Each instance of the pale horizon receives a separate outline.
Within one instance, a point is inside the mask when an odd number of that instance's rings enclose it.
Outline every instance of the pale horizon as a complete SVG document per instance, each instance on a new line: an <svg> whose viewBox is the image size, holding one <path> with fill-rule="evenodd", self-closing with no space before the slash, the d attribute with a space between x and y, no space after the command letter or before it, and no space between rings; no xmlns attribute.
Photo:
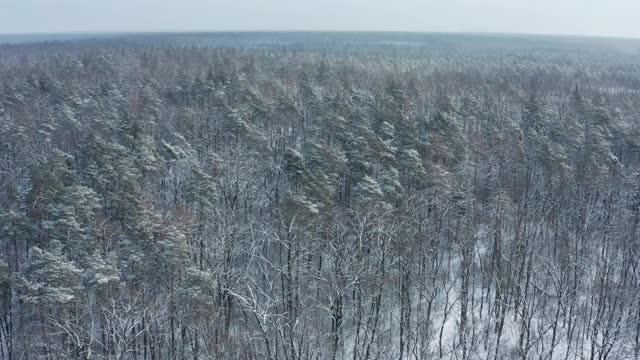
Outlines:
<svg viewBox="0 0 640 360"><path fill-rule="evenodd" d="M4 10L0 15L0 34L75 34L176 32L180 33L201 32L397 32L432 33L518 34L632 38L640 38L640 27L635 16L640 12L640 3L629 0L591 1L566 0L559 4L550 0L531 1L495 0L479 2L471 0L435 1L401 0L393 2L378 0L362 0L311 2L275 0L266 5L257 0L240 0L230 3L221 1L187 0L182 2L141 0L126 1L120 0L93 2L78 0L62 0L54 3L46 0L0 0L0 5Z"/></svg>

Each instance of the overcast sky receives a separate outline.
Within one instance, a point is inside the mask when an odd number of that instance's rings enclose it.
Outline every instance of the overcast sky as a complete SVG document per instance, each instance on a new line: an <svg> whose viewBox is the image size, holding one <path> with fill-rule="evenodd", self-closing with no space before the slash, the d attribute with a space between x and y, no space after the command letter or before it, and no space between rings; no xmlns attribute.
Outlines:
<svg viewBox="0 0 640 360"><path fill-rule="evenodd" d="M0 0L0 33L178 31L269 30L346 30L480 32L530 33L640 37L640 0Z"/></svg>

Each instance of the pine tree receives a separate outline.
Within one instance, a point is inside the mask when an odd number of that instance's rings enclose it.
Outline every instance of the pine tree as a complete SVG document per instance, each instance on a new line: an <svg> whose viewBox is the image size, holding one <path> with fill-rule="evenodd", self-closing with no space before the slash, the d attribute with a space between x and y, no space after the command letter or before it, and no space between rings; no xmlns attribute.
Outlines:
<svg viewBox="0 0 640 360"><path fill-rule="evenodd" d="M366 174L358 183L355 187L353 191L354 195L353 195L355 203L361 205L366 206L380 200L384 195L377 181L371 177Z"/></svg>
<svg viewBox="0 0 640 360"><path fill-rule="evenodd" d="M80 280L81 270L63 254L63 247L60 242L55 240L51 242L46 250L37 247L32 248L32 252L24 272L24 282L22 286L22 293L21 297L24 302L36 306L43 305L54 306L67 304L79 297L82 288Z"/></svg>
<svg viewBox="0 0 640 360"><path fill-rule="evenodd" d="M459 113L451 102L450 98L445 93L440 93L437 99L434 113L428 127L428 140L431 154L437 164L441 164L453 168L465 158L467 140L463 131Z"/></svg>
<svg viewBox="0 0 640 360"><path fill-rule="evenodd" d="M582 142L580 149L578 168L579 176L585 178L594 175L599 175L604 173L615 164L617 160L612 151L612 136L611 132L612 128L612 123L611 116L606 107L606 103L604 97L597 97L592 101L583 98L577 88L572 98L572 105L578 124L580 124L583 130Z"/></svg>
<svg viewBox="0 0 640 360"><path fill-rule="evenodd" d="M378 120L378 127L382 127L386 122L394 127L395 133L393 145L396 150L396 157L402 185L406 189L420 189L424 187L426 176L422 158L418 152L418 148L421 143L415 116L411 116L407 102L406 96L399 83L395 81L389 81L379 101Z"/></svg>

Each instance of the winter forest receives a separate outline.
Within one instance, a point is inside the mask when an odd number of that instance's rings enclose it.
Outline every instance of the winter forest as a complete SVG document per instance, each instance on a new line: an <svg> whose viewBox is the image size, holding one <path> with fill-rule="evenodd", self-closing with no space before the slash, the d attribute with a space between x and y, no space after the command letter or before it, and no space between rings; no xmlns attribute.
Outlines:
<svg viewBox="0 0 640 360"><path fill-rule="evenodd" d="M150 34L0 45L0 359L162 360L237 359L251 360L516 359L640 359L640 41L559 37L351 33L221 33L217 34Z"/></svg>

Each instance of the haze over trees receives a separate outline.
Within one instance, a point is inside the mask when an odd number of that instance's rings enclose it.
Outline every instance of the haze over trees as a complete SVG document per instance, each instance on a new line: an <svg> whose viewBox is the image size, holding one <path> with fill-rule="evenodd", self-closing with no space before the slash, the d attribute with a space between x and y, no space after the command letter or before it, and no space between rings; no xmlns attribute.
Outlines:
<svg viewBox="0 0 640 360"><path fill-rule="evenodd" d="M624 40L411 34L244 34L131 35L123 38L0 46L0 359L354 359L639 359L640 347L640 43Z"/></svg>

